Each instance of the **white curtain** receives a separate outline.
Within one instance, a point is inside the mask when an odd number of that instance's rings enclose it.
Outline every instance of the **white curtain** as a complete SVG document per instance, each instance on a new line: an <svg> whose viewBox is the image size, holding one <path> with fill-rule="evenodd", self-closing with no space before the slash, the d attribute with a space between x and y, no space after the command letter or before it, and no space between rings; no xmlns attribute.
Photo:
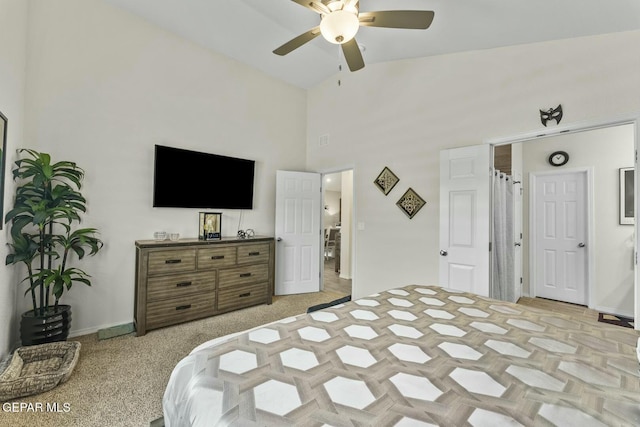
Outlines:
<svg viewBox="0 0 640 427"><path fill-rule="evenodd" d="M494 175L493 202L493 235L492 296L497 299L515 302L514 261L514 244L513 205L513 181L511 177L497 170Z"/></svg>

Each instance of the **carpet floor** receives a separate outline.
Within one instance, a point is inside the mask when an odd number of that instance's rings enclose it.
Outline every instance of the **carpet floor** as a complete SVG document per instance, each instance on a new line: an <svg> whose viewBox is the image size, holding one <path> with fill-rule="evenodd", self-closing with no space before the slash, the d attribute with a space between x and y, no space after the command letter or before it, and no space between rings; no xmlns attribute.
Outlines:
<svg viewBox="0 0 640 427"><path fill-rule="evenodd" d="M173 367L197 345L214 338L306 312L308 307L337 299L345 295L333 292L317 293L275 297L272 305L261 305L218 316L152 331L141 337L132 334L105 340L98 340L97 333L71 339L82 343L79 361L70 379L65 383L48 392L0 404L0 425L14 427L79 426L83 427L126 426L149 426L150 422L162 416L162 396Z"/></svg>

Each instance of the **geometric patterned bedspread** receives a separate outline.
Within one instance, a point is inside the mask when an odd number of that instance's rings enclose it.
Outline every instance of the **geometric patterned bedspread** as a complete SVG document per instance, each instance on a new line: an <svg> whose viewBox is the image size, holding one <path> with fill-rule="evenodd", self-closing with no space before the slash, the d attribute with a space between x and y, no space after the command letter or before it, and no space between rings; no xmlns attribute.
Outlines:
<svg viewBox="0 0 640 427"><path fill-rule="evenodd" d="M176 366L166 389L163 403L166 426L211 426L216 425L267 426L303 425L308 426L503 426L635 426L640 425L640 379L636 347L639 334L633 330L605 324L589 324L560 313L554 313L434 286L412 285L264 326L200 347Z"/></svg>

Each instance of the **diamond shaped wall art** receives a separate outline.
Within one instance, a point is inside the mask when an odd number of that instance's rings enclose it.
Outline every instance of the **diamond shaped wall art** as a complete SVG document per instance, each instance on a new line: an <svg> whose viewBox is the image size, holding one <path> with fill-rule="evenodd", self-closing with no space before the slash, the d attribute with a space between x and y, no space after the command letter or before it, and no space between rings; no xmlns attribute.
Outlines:
<svg viewBox="0 0 640 427"><path fill-rule="evenodd" d="M399 178L387 167L385 167L374 181L374 183L386 196L390 192L399 181Z"/></svg>
<svg viewBox="0 0 640 427"><path fill-rule="evenodd" d="M416 214L426 203L412 188L409 188L398 201L396 204L411 220Z"/></svg>

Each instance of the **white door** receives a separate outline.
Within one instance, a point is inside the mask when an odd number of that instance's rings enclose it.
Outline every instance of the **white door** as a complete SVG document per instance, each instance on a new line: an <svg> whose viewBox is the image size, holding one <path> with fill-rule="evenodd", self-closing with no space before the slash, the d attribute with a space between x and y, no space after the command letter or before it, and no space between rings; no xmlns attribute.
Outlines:
<svg viewBox="0 0 640 427"><path fill-rule="evenodd" d="M489 270L490 178L490 161L491 145L485 144L441 151L440 158L440 256L439 271L440 285L489 297Z"/></svg>
<svg viewBox="0 0 640 427"><path fill-rule="evenodd" d="M587 171L534 174L531 175L532 207L532 217L531 221L533 253L532 264L536 296L578 304L587 305L587 239L588 233L587 210Z"/></svg>
<svg viewBox="0 0 640 427"><path fill-rule="evenodd" d="M275 295L281 295L318 292L320 285L321 209L321 174L303 172L277 171L276 184L276 221L275 225L276 239L276 254Z"/></svg>

